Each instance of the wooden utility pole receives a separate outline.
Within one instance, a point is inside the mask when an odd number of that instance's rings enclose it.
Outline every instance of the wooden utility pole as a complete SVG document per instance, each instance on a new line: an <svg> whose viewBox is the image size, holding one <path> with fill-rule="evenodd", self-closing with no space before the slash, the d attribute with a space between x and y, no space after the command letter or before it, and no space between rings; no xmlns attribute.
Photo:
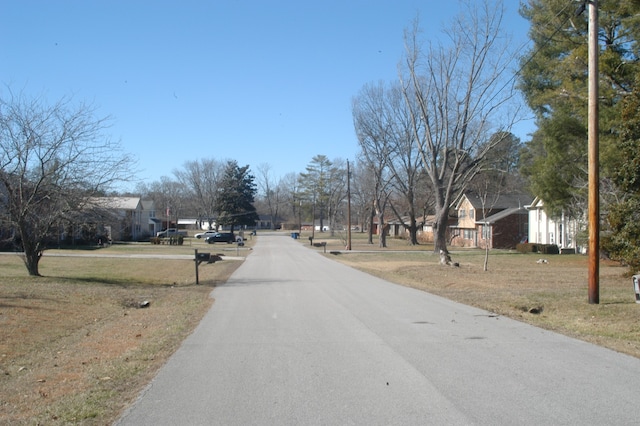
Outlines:
<svg viewBox="0 0 640 426"><path fill-rule="evenodd" d="M598 103L599 77L598 59L599 55L598 36L598 0L587 0L589 5L588 50L589 55L588 66L588 185L588 228L589 232L588 253L588 299L590 304L599 304L599 233L600 229L599 206L599 111Z"/></svg>
<svg viewBox="0 0 640 426"><path fill-rule="evenodd" d="M352 243L351 226L351 204L350 181L350 169L349 160L347 160L347 198L348 202L347 207L347 228L348 226L347 235L347 241L346 250L351 250Z"/></svg>

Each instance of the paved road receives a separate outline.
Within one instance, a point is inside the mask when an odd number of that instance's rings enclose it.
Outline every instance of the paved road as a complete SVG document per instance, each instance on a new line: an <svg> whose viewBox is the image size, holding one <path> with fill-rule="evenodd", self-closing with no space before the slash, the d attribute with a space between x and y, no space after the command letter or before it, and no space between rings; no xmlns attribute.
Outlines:
<svg viewBox="0 0 640 426"><path fill-rule="evenodd" d="M284 236L261 235L252 254L226 284L212 291L216 302L200 324L117 425L500 425L534 424L609 425L640 424L640 360L449 301L423 292L391 284L336 263Z"/></svg>

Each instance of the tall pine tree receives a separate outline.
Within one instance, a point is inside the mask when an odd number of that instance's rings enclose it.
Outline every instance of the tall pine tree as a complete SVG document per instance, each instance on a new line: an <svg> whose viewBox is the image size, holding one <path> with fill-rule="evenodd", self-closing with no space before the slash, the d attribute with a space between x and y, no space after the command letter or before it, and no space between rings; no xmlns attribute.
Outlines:
<svg viewBox="0 0 640 426"><path fill-rule="evenodd" d="M566 0L530 0L521 7L521 14L532 23L529 35L533 43L529 52L523 57L520 78L520 86L527 102L536 115L538 129L529 143L523 157L526 165L522 171L530 177L532 192L543 199L550 215L555 215L561 212L578 215L586 209L587 151L588 12L579 13L585 3ZM621 101L636 89L635 77L640 66L640 53L637 41L640 34L640 2L636 0L609 0L599 2L600 88L600 147L601 177L608 182L620 164L619 134L622 123L621 112ZM619 194L603 193L605 203L617 198Z"/></svg>
<svg viewBox="0 0 640 426"><path fill-rule="evenodd" d="M254 182L254 176L249 173L249 166L240 167L234 159L227 163L216 199L216 208L218 212L218 223L226 226L230 226L232 233L237 226L245 226L254 227L259 217L253 204L257 188Z"/></svg>
<svg viewBox="0 0 640 426"><path fill-rule="evenodd" d="M620 155L620 162L613 175L613 181L621 192L621 196L618 202L609 206L607 217L610 232L603 238L602 245L612 258L622 261L631 267L631 272L640 271L640 113L640 91L636 91L623 101L622 117L623 123L621 128L619 145Z"/></svg>

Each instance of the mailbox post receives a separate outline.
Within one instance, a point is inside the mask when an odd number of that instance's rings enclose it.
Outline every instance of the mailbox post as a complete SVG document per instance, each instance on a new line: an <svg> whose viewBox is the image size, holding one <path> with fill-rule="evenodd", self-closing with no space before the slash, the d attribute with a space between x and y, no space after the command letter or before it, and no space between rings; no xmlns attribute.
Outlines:
<svg viewBox="0 0 640 426"><path fill-rule="evenodd" d="M195 265L196 285L200 284L199 283L199 277L198 268L200 263L204 261L209 262L211 257L209 253L198 253L198 249L195 249L195 257L194 259Z"/></svg>

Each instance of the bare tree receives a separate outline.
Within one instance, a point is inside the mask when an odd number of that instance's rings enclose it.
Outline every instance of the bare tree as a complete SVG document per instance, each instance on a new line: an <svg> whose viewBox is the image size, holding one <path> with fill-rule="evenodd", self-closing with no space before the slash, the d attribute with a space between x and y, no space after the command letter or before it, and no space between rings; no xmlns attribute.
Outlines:
<svg viewBox="0 0 640 426"><path fill-rule="evenodd" d="M185 209L188 204L188 198L187 188L179 181L167 176L161 176L160 180L152 182L149 187L150 189L151 197L159 208L165 209L166 228L172 227L172 219L175 219L175 226L176 228L178 219Z"/></svg>
<svg viewBox="0 0 640 426"><path fill-rule="evenodd" d="M332 161L332 167L330 167L328 176L327 211L327 216L329 220L331 236L335 235L335 231L339 222L346 223L346 213L343 206L347 196L347 173L345 159L337 158Z"/></svg>
<svg viewBox="0 0 640 426"><path fill-rule="evenodd" d="M185 190L191 193L196 215L201 223L206 222L210 230L212 227L216 209L215 201L225 165L223 162L213 159L202 159L200 160L190 161L185 164L182 170L175 170L174 174Z"/></svg>
<svg viewBox="0 0 640 426"><path fill-rule="evenodd" d="M370 232L371 228L369 219L371 215L372 208L370 200L374 198L373 194L374 192L371 184L373 180L370 177L370 170L365 162L358 158L352 170L352 182L351 186L352 208L357 219L357 225L361 234L365 229L369 231L369 244L373 244L372 237Z"/></svg>
<svg viewBox="0 0 640 426"><path fill-rule="evenodd" d="M405 99L411 112L412 126L422 163L434 191L435 229L435 252L446 251L446 234L450 205L457 195L475 175L484 156L495 147L489 142L489 135L498 130L508 130L515 120L513 108L509 109L507 105L514 95L508 66L514 62L502 28L503 9L501 1L493 7L486 1L465 1L464 15L460 15L445 33L450 41L446 44L430 44L424 51L419 39L418 22L405 34L406 56L400 78Z"/></svg>
<svg viewBox="0 0 640 426"><path fill-rule="evenodd" d="M394 122L387 114L388 110L385 105L384 86L380 85L367 85L361 91L360 95L353 100L352 105L354 124L356 133L364 161L370 171L373 182L372 215L374 211L377 218L379 242L379 247L386 247L386 235L385 214L389 198L390 177L389 172L389 162L393 154L392 152L393 146L391 142Z"/></svg>
<svg viewBox="0 0 640 426"><path fill-rule="evenodd" d="M257 174L256 179L258 188L271 217L271 228L275 229L284 196L283 191L283 186L272 177L271 166L267 163L260 163L257 168Z"/></svg>
<svg viewBox="0 0 640 426"><path fill-rule="evenodd" d="M301 191L299 185L299 179L297 174L293 172L286 174L278 183L279 191L282 195L282 199L284 210L283 214L287 217L288 222L297 224L297 229L301 229L302 215L302 206L303 200L301 196Z"/></svg>
<svg viewBox="0 0 640 426"><path fill-rule="evenodd" d="M186 187L179 181L168 176L161 176L160 180L152 182L148 184L143 183L137 186L137 190L141 197L153 200L157 210L165 213L156 217L163 217L167 228L177 225L178 218L188 210L191 203L191 195Z"/></svg>
<svg viewBox="0 0 640 426"><path fill-rule="evenodd" d="M0 98L0 209L3 213L3 227L11 229L15 232L14 240L21 246L25 265L30 275L38 276L41 256L50 243L58 239L60 225L89 208L90 197L101 195L116 184L130 179L132 162L122 151L120 145L103 135L109 124L109 118L96 118L94 107L84 104L75 105L70 98L64 98L50 106L41 98L27 98L24 94L14 95L10 90L8 96Z"/></svg>
<svg viewBox="0 0 640 426"><path fill-rule="evenodd" d="M499 172L495 174L491 173L479 173L469 186L480 202L481 210L475 212L476 217L476 221L482 221L481 226L481 238L484 242L484 249L485 253L483 265L483 270L488 272L488 266L491 236L492 228L487 220L490 214L500 197L501 188L495 186L495 177L502 178L503 173Z"/></svg>
<svg viewBox="0 0 640 426"><path fill-rule="evenodd" d="M385 104L389 110L388 114L392 124L392 134L390 139L392 156L387 164L390 170L391 184L397 197L397 202L392 198L390 205L396 217L402 224L404 228L409 230L409 240L412 245L418 244L417 237L417 231L418 227L417 218L419 210L417 196L420 191L422 169L414 133L412 129L411 110L403 98L401 87L397 84L393 84L387 91Z"/></svg>

